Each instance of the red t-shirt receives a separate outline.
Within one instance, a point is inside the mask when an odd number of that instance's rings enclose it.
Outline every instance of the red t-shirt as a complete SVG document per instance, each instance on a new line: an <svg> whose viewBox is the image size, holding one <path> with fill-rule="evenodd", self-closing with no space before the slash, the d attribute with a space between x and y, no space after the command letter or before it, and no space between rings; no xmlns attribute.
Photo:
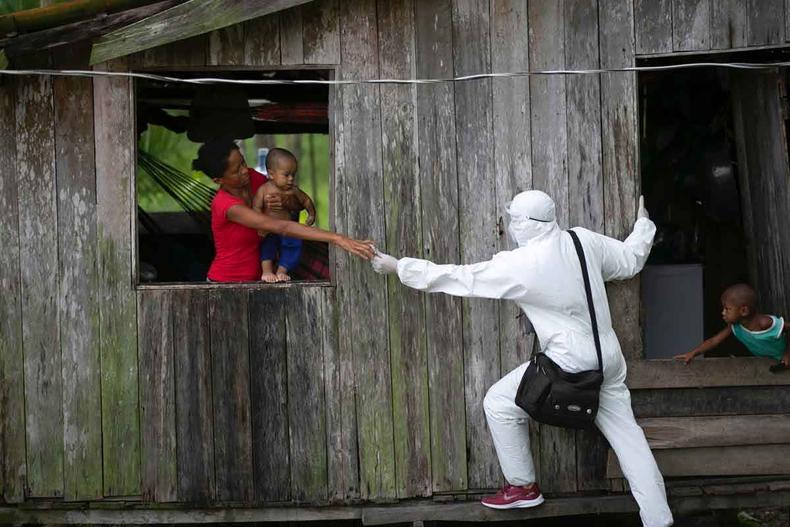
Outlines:
<svg viewBox="0 0 790 527"><path fill-rule="evenodd" d="M227 210L234 205L246 205L243 199L238 198L223 190L219 190L211 202L211 222L214 241L215 255L207 275L209 280L217 282L230 282L253 281L258 280L261 272L260 267L259 245L261 239L255 230L231 221L227 217ZM254 195L260 186L266 182L266 176L252 169L248 168L251 194Z"/></svg>

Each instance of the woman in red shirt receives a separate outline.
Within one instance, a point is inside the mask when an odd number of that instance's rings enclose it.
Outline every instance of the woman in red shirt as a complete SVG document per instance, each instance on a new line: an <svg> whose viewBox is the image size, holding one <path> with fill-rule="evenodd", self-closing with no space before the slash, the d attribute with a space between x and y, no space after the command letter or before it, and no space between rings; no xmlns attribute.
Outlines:
<svg viewBox="0 0 790 527"><path fill-rule="evenodd" d="M193 168L203 171L220 187L212 201L211 210L212 233L214 238L215 254L207 276L210 281L229 282L256 281L260 275L259 248L260 238L258 234L260 230L300 239L332 243L344 250L368 260L374 255L373 242L356 240L333 232L303 225L296 222L276 219L257 212L251 208L251 201L258 187L266 181L263 175L247 167L237 145L232 140L212 140L202 146L198 153L198 158L193 161Z"/></svg>

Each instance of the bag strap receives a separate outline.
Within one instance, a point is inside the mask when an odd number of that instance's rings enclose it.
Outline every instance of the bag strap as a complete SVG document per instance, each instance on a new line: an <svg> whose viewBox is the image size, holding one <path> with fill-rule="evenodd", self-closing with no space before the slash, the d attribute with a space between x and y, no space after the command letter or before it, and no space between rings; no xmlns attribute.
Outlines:
<svg viewBox="0 0 790 527"><path fill-rule="evenodd" d="M577 235L573 230L568 230L574 244L581 266L589 312L598 361L599 371L602 371L602 355L597 320L594 307L589 277L583 248Z"/></svg>

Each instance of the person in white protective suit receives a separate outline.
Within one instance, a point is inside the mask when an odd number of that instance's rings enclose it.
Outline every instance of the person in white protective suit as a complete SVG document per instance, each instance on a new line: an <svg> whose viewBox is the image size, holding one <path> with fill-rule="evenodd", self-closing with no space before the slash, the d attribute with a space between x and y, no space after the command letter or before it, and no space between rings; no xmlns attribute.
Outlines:
<svg viewBox="0 0 790 527"><path fill-rule="evenodd" d="M508 207L508 232L519 248L498 253L489 261L466 265L438 265L426 260L411 258L397 259L379 252L371 264L379 273L396 273L404 285L426 292L441 292L456 296L514 300L525 313L535 329L542 351L567 372L597 369L598 364L580 264L570 235L559 228L555 220L555 203L546 193L532 190L518 194ZM605 286L606 281L632 278L643 268L651 248L655 229L640 198L635 228L624 242L580 228L575 228L585 252L600 335L604 378L600 393L600 406L595 422L615 452L639 507L643 524L649 527L672 526L673 518L667 503L664 482L644 435L634 418L626 385L626 363L612 326ZM506 484L497 494L483 499L483 505L496 508L532 507L544 502L536 481L535 470L529 446L528 414L514 403L517 389L527 366L525 362L489 388L484 400L484 410Z"/></svg>

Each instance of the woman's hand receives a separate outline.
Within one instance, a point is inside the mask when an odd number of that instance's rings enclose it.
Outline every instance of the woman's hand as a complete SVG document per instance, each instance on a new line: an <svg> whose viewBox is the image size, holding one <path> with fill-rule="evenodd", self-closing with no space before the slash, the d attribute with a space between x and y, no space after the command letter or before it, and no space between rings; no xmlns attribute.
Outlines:
<svg viewBox="0 0 790 527"><path fill-rule="evenodd" d="M339 234L337 239L334 243L340 248L350 253L360 257L366 260L370 260L375 254L374 247L374 243L370 240L359 241L361 240L352 239Z"/></svg>
<svg viewBox="0 0 790 527"><path fill-rule="evenodd" d="M266 194L264 197L265 210L278 212L283 210L283 204L281 196L277 194Z"/></svg>

